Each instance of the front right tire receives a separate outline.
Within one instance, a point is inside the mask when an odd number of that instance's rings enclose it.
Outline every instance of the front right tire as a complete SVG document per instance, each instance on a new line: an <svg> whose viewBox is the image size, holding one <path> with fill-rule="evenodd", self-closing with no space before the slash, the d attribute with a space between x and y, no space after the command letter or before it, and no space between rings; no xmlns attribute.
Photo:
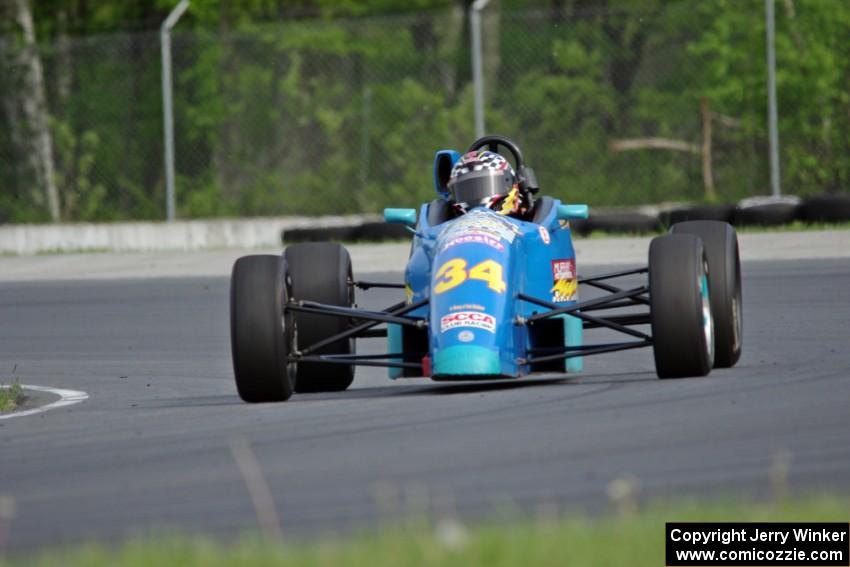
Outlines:
<svg viewBox="0 0 850 567"><path fill-rule="evenodd" d="M738 362L742 352L742 322L743 318L741 272L738 241L735 229L729 223L714 221L690 221L676 224L671 228L671 234L691 234L699 236L704 246L709 268L709 283L712 315L714 319L716 352L715 352L714 368L730 368Z"/></svg>
<svg viewBox="0 0 850 567"><path fill-rule="evenodd" d="M687 234L670 234L654 238L650 244L649 257L649 278L652 338L656 371L659 378L674 378L706 376L712 368L714 356L714 327L710 304L707 261L702 241L698 236Z"/></svg>

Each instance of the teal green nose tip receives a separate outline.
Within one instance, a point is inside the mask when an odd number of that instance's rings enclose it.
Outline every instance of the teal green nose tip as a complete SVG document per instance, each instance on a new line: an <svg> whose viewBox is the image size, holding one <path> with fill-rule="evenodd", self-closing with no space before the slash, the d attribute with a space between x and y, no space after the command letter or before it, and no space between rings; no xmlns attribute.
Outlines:
<svg viewBox="0 0 850 567"><path fill-rule="evenodd" d="M492 375L501 374L501 367L499 357L497 352L483 347L471 345L457 345L438 350L434 357L432 375Z"/></svg>

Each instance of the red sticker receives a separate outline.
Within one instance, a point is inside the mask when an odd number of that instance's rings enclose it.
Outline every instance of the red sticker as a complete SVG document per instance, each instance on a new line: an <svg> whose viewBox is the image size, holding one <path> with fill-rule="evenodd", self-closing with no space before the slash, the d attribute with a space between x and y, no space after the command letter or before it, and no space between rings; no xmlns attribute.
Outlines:
<svg viewBox="0 0 850 567"><path fill-rule="evenodd" d="M541 238L546 245L550 244L550 237L548 229L540 225L539 229L539 233L541 237Z"/></svg>
<svg viewBox="0 0 850 567"><path fill-rule="evenodd" d="M468 327L481 329L495 334L495 327L496 321L494 317L485 313L470 311L462 311L449 314L442 317L440 321L440 328L441 332L445 332L449 330L461 327Z"/></svg>
<svg viewBox="0 0 850 567"><path fill-rule="evenodd" d="M575 259L560 259L551 261L553 281L574 279L576 276L576 272Z"/></svg>

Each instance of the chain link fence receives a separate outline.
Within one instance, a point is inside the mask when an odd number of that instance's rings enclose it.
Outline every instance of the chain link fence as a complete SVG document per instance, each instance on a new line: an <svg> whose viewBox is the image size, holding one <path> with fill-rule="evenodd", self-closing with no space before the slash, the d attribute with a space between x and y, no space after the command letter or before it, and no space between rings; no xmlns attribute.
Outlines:
<svg viewBox="0 0 850 567"><path fill-rule="evenodd" d="M413 206L433 197L432 158L438 148L464 149L475 138L468 16L461 8L405 16L264 24L234 31L174 31L173 50L178 217L342 214L380 211L384 206ZM482 27L487 130L517 139L547 195L597 206L709 200L731 201L768 192L764 25L761 4L684 1L660 4L652 9L600 9L592 2L548 10L484 10ZM62 219L72 221L165 218L160 47L158 32L67 39L40 46ZM823 25L824 3L796 1L794 17L778 21L780 127L784 192L801 195L848 190L850 175L850 126L848 22ZM20 52L7 40L0 83L0 222L46 220L44 199L21 108L26 100Z"/></svg>

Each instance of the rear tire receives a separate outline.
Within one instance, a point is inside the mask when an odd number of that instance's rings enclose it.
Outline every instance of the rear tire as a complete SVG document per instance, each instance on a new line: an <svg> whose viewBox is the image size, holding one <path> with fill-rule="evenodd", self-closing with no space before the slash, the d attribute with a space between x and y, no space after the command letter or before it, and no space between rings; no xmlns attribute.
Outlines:
<svg viewBox="0 0 850 567"><path fill-rule="evenodd" d="M713 323L708 292L707 262L702 242L699 237L687 234L671 234L654 238L650 244L649 257L649 280L653 347L657 376L661 378L674 378L704 376L710 372L714 356Z"/></svg>
<svg viewBox="0 0 850 567"><path fill-rule="evenodd" d="M231 347L235 379L238 393L243 400L250 403L284 401L292 395L293 385L287 370L287 361L289 341L283 307L286 300L283 267L279 256L267 255L253 255L240 258L235 262L232 273L230 303Z"/></svg>
<svg viewBox="0 0 850 567"><path fill-rule="evenodd" d="M348 284L352 276L352 267L349 255L345 248L337 243L301 243L288 247L284 253L289 279L289 290L294 301L310 301L331 305L349 307L353 305L353 287ZM301 393L343 391L352 384L355 368L351 365L309 362L297 363L295 371L295 391ZM303 348L347 330L351 320L344 317L307 313L294 313L295 333L298 348ZM343 339L320 349L312 354L354 354L354 339Z"/></svg>
<svg viewBox="0 0 850 567"><path fill-rule="evenodd" d="M672 234L693 234L699 236L703 243L709 266L709 284L712 315L714 319L715 337L715 368L728 368L734 366L740 358L742 350L742 293L739 248L735 229L727 223L714 221L691 221L677 224L670 229Z"/></svg>

